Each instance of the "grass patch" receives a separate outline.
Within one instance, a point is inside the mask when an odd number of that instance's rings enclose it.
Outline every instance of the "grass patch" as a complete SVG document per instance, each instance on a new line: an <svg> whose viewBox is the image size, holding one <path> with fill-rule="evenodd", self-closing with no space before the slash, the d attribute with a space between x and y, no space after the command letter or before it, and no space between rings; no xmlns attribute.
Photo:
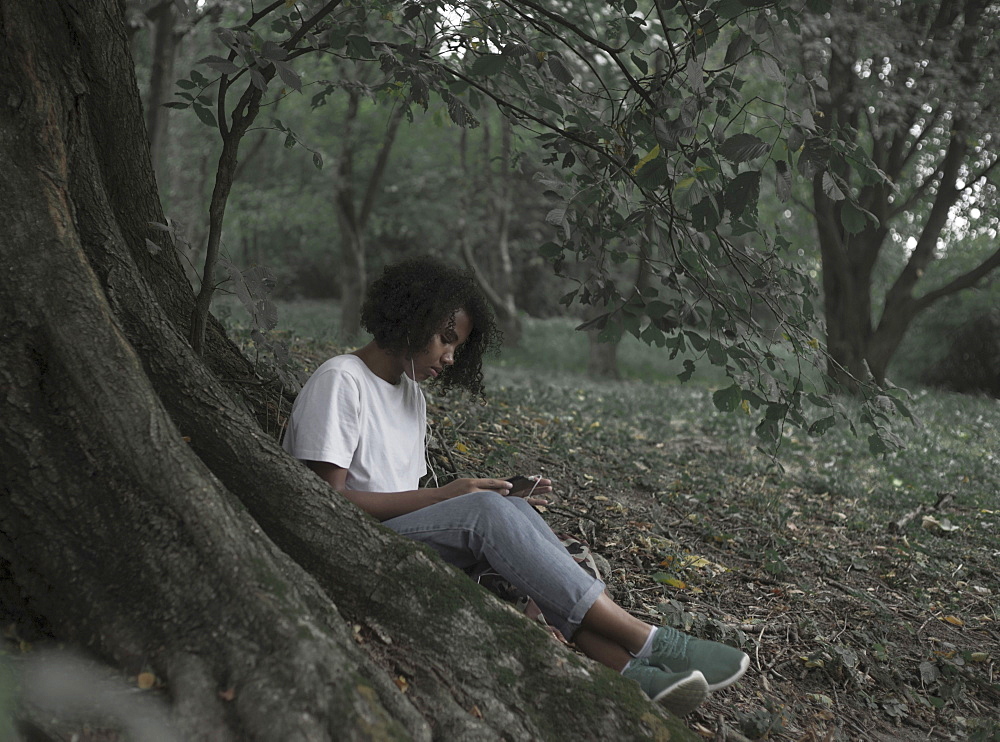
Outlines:
<svg viewBox="0 0 1000 742"><path fill-rule="evenodd" d="M586 374L589 348L587 334L574 329L582 321L570 318L538 319L525 316L522 321L523 337L517 348L505 348L494 364L501 368L532 369L547 372L552 371L568 374ZM678 383L677 375L683 370L683 359L669 360L669 351L646 344L626 333L618 345L618 364L622 378L665 383ZM723 384L726 378L723 372L707 362L700 364L692 380L704 384Z"/></svg>

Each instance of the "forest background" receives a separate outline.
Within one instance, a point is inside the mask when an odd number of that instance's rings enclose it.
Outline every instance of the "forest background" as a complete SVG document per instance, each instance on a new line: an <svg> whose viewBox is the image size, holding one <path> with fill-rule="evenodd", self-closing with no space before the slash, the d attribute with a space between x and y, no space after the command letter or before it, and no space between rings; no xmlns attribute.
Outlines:
<svg viewBox="0 0 1000 742"><path fill-rule="evenodd" d="M396 80L384 51L406 45L378 35L379 20L400 29L436 4L344 4L339 53L295 57L239 32L251 4L174 2L126 3L128 32L164 217L151 226L179 256L193 290L207 299L261 375L290 389L326 355L357 343L360 290L385 264L413 254L436 254L475 268L496 307L511 345L490 372L496 391L490 408L440 411L434 454L445 474L502 466L557 475L565 489L550 518L593 542L609 564L611 589L636 613L727 637L753 649L762 683L740 690L734 705L713 701L691 725L706 738L891 739L906 724L935 739L995 739L996 606L988 583L995 545L997 405L987 397L960 398L922 389L928 381L982 393L995 375L997 268L992 29L998 17L991 3L849 4L689 3L623 4L624 16L579 2L553 10L530 4L537 28L560 41L548 51L491 45L492 20L451 16L463 44L440 47L441 58L466 53L467 89L442 86L421 96L418 77ZM580 171L601 171L564 142L595 146L579 134L590 121L549 89L588 92L607 84L609 59L619 60L615 81L679 80L661 118L624 115L602 133L601 147L621 139L622 171L643 195L628 212L611 176L586 182ZM227 156L228 112L216 97L219 79L265 69L262 103L235 156ZM474 83L506 75L526 56L544 84L528 92L537 109L462 103ZM671 56L621 51L639 39L653 50L669 18L691 33L690 52ZM399 656L382 656L401 691L419 696L420 673ZM276 3L270 31L279 35L304 21L294 3ZM369 645L387 641L376 622L358 621L356 641ZM277 435L284 410L280 393L261 423ZM232 184L223 215L214 207L226 169ZM690 225L680 239L663 213ZM146 245L154 257L164 249L156 235Z"/></svg>

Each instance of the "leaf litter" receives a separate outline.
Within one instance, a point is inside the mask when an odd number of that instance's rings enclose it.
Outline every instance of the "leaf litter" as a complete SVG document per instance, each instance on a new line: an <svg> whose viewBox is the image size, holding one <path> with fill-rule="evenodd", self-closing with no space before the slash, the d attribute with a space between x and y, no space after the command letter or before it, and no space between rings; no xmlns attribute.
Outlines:
<svg viewBox="0 0 1000 742"><path fill-rule="evenodd" d="M633 382L591 382L576 376L544 377L508 368L491 370L487 404L460 396L443 399L428 389L429 458L436 477L544 475L555 482L550 504L540 509L554 530L583 538L591 547L615 601L640 618L741 647L751 656L751 667L742 682L711 697L685 721L706 740L767 740L805 742L887 741L904 739L1000 741L1000 603L996 569L1000 553L1000 510L993 508L1000 475L974 463L983 459L942 433L923 448L910 442L914 464L902 458L868 456L862 440L786 436L779 466L757 451L751 423L716 411L706 388ZM303 376L329 356L329 347L299 344L293 350ZM1000 449L1000 406L992 406L981 429L984 450ZM927 492L928 473L919 487L911 484L917 468L935 468L935 476L958 482L954 492ZM953 466L970 471L955 477Z"/></svg>
<svg viewBox="0 0 1000 742"><path fill-rule="evenodd" d="M756 452L753 435L718 430L708 391L637 383L600 384L579 380L538 380L504 369L491 386L489 405L463 404L429 395L429 414L433 422L430 452L439 477L485 475L542 474L552 479L556 490L543 515L555 530L585 539L600 559L610 591L621 606L647 622L673 625L697 636L741 646L751 657L751 669L740 684L715 694L686 721L707 740L795 740L1000 739L1000 624L996 567L1000 553L995 512L966 505L961 497L939 499L945 507L895 529L904 500L883 501L877 486L867 495L816 486L815 480L775 469L774 462ZM807 465L818 468L827 452L820 438ZM869 475L879 477L879 460L869 458Z"/></svg>

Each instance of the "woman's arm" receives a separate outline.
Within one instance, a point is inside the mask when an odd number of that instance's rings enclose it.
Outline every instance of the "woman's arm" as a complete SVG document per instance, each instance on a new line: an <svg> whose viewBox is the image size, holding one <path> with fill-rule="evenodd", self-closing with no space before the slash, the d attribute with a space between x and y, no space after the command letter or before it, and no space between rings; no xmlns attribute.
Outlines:
<svg viewBox="0 0 1000 742"><path fill-rule="evenodd" d="M360 508L381 521L409 513L442 501L473 492L491 490L507 496L511 490L511 483L502 479L457 479L440 488L427 488L395 493L384 493L347 490L346 485L347 469L325 462L307 460L303 462L335 489Z"/></svg>

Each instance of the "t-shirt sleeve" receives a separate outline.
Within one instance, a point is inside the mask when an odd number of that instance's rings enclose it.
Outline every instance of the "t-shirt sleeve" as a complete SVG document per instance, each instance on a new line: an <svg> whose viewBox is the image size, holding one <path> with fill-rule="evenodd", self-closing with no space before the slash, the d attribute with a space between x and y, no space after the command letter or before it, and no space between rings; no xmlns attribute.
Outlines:
<svg viewBox="0 0 1000 742"><path fill-rule="evenodd" d="M349 468L359 443L362 406L360 387L357 381L342 369L329 369L312 376L295 400L284 448L292 455L299 459L328 462L340 467Z"/></svg>

